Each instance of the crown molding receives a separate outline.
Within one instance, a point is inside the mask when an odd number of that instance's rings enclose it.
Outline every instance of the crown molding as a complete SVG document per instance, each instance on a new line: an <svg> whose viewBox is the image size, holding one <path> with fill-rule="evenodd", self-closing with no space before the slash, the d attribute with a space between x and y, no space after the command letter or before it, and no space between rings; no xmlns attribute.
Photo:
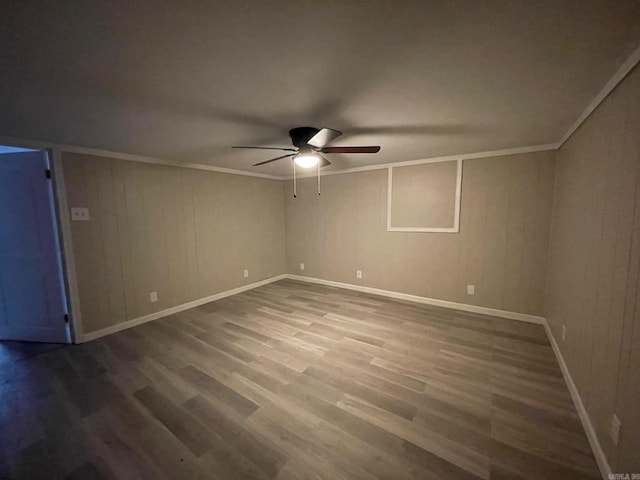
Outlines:
<svg viewBox="0 0 640 480"><path fill-rule="evenodd" d="M174 161L139 155L91 148L11 137L0 136L0 144L10 146L43 150L50 149L61 152L74 153L146 163L194 169L284 181L293 179L293 175L272 175L242 170L232 169L197 163L189 163ZM385 170L391 167L397 167L439 162L477 159L545 151L555 150L560 146L556 143L552 143L490 151L453 155L442 156L406 161L371 165L346 169L320 172L322 176L343 174L377 170ZM297 178L307 178L316 177L315 173L303 174L297 174Z"/></svg>
<svg viewBox="0 0 640 480"><path fill-rule="evenodd" d="M429 163L433 163L451 161L479 159L546 151L557 150L559 146L556 142L549 144L544 144L490 151L463 154L432 157L422 159L389 163L380 164L337 170L321 172L321 176L326 176L376 170L387 170L392 167L398 167L418 165ZM318 175L312 172L308 174L297 174L296 178L314 178ZM287 180L293 180L293 175L288 175L280 178Z"/></svg>
<svg viewBox="0 0 640 480"><path fill-rule="evenodd" d="M63 152L90 155L94 156L153 164L209 171L237 175L262 178L274 180L282 180L283 178L279 176L234 169L219 167L205 164L174 161L152 157L138 155L112 151L62 144L10 137L0 136L0 144L10 146L38 149L40 150L49 149Z"/></svg>
<svg viewBox="0 0 640 480"><path fill-rule="evenodd" d="M605 99L618 85L635 67L640 61L640 45L628 58L605 85L574 123L570 127L558 142L558 148L562 147L567 141L579 128L586 120L598 107Z"/></svg>

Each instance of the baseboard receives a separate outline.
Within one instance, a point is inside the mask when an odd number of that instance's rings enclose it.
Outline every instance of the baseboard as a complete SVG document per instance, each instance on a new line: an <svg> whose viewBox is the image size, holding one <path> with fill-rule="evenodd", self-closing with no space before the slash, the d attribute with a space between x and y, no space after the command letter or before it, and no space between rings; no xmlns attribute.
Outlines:
<svg viewBox="0 0 640 480"><path fill-rule="evenodd" d="M565 361L547 321L545 319L544 326L546 332L568 388L592 450L601 474L604 480L611 478L612 471L605 454L601 446L590 418L575 384L572 378Z"/></svg>
<svg viewBox="0 0 640 480"><path fill-rule="evenodd" d="M186 310L214 301L246 291L287 278L287 274L283 274L242 286L206 297L186 303L123 322L109 327L85 334L77 342L81 343L89 341L154 320Z"/></svg>
<svg viewBox="0 0 640 480"><path fill-rule="evenodd" d="M474 313L482 314L542 325L546 324L543 317L491 308L472 305L436 299L397 292L352 284L290 274L286 274L285 278L306 282L347 289L367 293L413 302L449 308Z"/></svg>

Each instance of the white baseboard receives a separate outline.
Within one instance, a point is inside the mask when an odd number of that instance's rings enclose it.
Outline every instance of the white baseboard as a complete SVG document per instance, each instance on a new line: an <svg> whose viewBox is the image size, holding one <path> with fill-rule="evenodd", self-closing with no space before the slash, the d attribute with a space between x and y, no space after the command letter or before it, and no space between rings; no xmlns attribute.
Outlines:
<svg viewBox="0 0 640 480"><path fill-rule="evenodd" d="M309 277L288 274L284 276L289 279L358 291L407 301L449 308L468 312L477 313L531 323L545 325L545 320L543 317L491 308L447 301L380 289L358 285L339 282Z"/></svg>
<svg viewBox="0 0 640 480"><path fill-rule="evenodd" d="M176 313L227 297L287 278L287 274L282 274L270 278L242 286L206 297L166 309L133 319L102 329L92 332L84 334L78 343L86 342L123 330Z"/></svg>
<svg viewBox="0 0 640 480"><path fill-rule="evenodd" d="M561 370L566 384L569 390L574 404L584 429L598 466L603 479L607 480L612 471L605 454L601 446L590 418L575 384L549 325L545 318L544 327Z"/></svg>

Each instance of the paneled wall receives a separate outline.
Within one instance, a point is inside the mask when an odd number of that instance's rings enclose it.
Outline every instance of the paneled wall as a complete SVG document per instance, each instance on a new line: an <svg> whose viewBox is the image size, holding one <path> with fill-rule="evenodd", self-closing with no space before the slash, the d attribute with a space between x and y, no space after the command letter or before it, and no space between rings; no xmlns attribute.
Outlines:
<svg viewBox="0 0 640 480"><path fill-rule="evenodd" d="M72 221L72 237L84 332L91 332L151 313L284 273L284 232L282 182L199 170L156 165L68 153L63 153L63 165L69 207L89 207L90 221ZM154 291L158 293L158 301L152 304L149 294ZM243 269L249 269L249 278L243 278Z"/></svg>
<svg viewBox="0 0 640 480"><path fill-rule="evenodd" d="M392 192L391 213L391 222L387 222L389 227L420 228L442 228L455 229L458 161L447 161L392 168L391 188Z"/></svg>
<svg viewBox="0 0 640 480"><path fill-rule="evenodd" d="M546 313L556 338L560 340L562 327L566 326L566 342L558 342L614 472L640 472L640 304L639 300L640 228L640 72L637 67L600 106L558 152ZM622 426L619 444L615 447L608 436L613 413L621 419Z"/></svg>
<svg viewBox="0 0 640 480"><path fill-rule="evenodd" d="M542 315L554 173L555 151L464 161L463 173L460 233L414 233L386 231L387 197L387 170L378 170L322 177L322 196L316 194L316 179L299 180L298 198L292 198L292 182L287 182L284 192L285 208L287 272L296 274L446 300L530 314ZM467 284L476 285L476 295L467 295ZM356 270L362 270L362 279L356 279ZM305 263L305 271L299 269L299 263Z"/></svg>

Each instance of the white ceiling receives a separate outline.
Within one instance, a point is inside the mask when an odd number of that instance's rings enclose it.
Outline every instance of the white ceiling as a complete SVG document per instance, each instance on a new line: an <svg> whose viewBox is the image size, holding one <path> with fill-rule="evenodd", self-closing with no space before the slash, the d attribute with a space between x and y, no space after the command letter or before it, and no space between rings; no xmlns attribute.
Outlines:
<svg viewBox="0 0 640 480"><path fill-rule="evenodd" d="M276 156L272 152L230 150L233 144L290 146L287 131L296 126L331 127L345 132L335 145L382 145L378 155L330 155L336 169L557 142L619 67L640 44L640 4L639 0L367 1L292 0L246 1L47 1L5 0L0 22L0 135L53 142L280 175L290 173L287 160L254 169L250 164Z"/></svg>

